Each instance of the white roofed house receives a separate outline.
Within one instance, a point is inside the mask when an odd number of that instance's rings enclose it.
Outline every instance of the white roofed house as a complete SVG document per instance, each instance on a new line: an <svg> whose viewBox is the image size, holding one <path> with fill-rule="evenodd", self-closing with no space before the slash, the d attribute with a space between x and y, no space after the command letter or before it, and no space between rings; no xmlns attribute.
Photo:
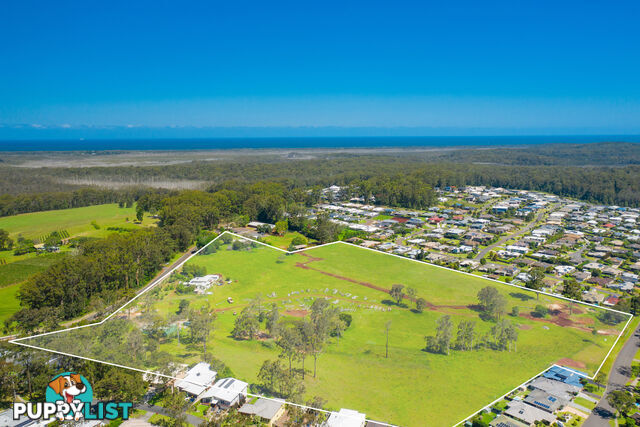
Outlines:
<svg viewBox="0 0 640 427"><path fill-rule="evenodd" d="M248 383L232 378L224 378L219 380L210 388L202 394L201 399L203 403L209 403L212 405L216 405L223 409L227 409L241 404L246 399L248 387Z"/></svg>
<svg viewBox="0 0 640 427"><path fill-rule="evenodd" d="M327 420L322 427L361 427L365 426L366 420L366 415L357 411L348 409L341 408L339 412L332 412Z"/></svg>
<svg viewBox="0 0 640 427"><path fill-rule="evenodd" d="M189 370L184 378L180 379L175 382L175 386L180 390L188 394L193 397L199 398L202 393L212 385L215 379L217 372L210 369L210 364L204 362L200 362L190 369Z"/></svg>
<svg viewBox="0 0 640 427"><path fill-rule="evenodd" d="M221 277L218 275L208 275L200 277L196 277L187 282L187 285L194 287L194 292L204 294L215 282L219 281Z"/></svg>

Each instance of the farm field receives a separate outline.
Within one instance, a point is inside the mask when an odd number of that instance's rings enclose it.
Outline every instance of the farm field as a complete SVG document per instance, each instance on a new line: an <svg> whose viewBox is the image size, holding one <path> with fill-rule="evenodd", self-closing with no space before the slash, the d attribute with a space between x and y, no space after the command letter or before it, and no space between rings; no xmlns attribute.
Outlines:
<svg viewBox="0 0 640 427"><path fill-rule="evenodd" d="M138 368L165 371L171 362L191 364L202 360L202 348L188 342L188 327L182 326L183 339L179 344L175 333L181 319L176 315L180 299L188 300L192 309L208 303L216 311L215 330L209 337L208 351L227 365L237 378L256 385L260 368L264 360L276 360L280 351L271 339L237 340L230 336L237 314L259 294L266 309L276 303L285 322L295 322L306 315L314 298L328 298L331 304L352 315L354 320L341 338L332 337L317 361L317 376L313 378L313 359L306 361L305 400L314 396L326 398L329 409L350 408L366 413L368 418L403 425L453 425L556 362L591 374L595 372L625 324L627 318L613 326L601 322L603 310L575 304L571 315L566 301L480 278L342 243L338 243L290 255L258 245L248 249L232 250L230 245L221 246L214 254L193 256L188 264L206 267L207 274L222 274L225 284L211 288L211 295L177 294L176 281L163 283L104 324L21 341L26 344ZM438 318L448 313L456 325L460 320L475 320L478 335L486 334L495 323L481 319L477 306L477 292L488 285L496 288L508 300L507 314L517 305L520 314L505 316L518 327L517 347L512 351L500 351L487 348L470 351L452 350L450 355L425 352L425 335L434 335ZM165 320L167 334L154 351L134 356L126 349L133 330L146 328L159 319ZM406 307L397 305L386 291L396 284L413 287L429 304L423 313L414 312L409 300ZM545 319L530 315L538 304L553 310ZM385 325L390 322L389 357L385 358Z"/></svg>
<svg viewBox="0 0 640 427"><path fill-rule="evenodd" d="M110 232L107 227L127 227L131 228L139 226L133 223L136 217L135 205L129 208L120 208L116 203L84 207L29 213L0 218L0 229L6 230L14 240L20 235L29 239L38 239L49 234L54 231L66 230L70 237L84 236L93 237L103 237ZM153 220L147 216L143 221L142 225L153 225ZM100 228L96 229L91 223L96 222Z"/></svg>
<svg viewBox="0 0 640 427"><path fill-rule="evenodd" d="M19 285L17 284L3 287L0 288L0 324L1 324L20 308L16 295L19 289Z"/></svg>

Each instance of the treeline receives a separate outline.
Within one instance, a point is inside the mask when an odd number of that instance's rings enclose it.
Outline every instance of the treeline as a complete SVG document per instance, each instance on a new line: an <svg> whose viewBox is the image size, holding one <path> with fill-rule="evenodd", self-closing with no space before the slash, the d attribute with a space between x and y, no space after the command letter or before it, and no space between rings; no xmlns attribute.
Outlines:
<svg viewBox="0 0 640 427"><path fill-rule="evenodd" d="M75 208L110 203L120 203L124 205L132 205L134 201L144 194L151 192L155 194L167 194L167 192L162 190L155 190L139 188L132 188L119 190L115 190L98 188L84 188L72 191L40 193L14 195L6 194L0 195L0 216L8 216L26 213L51 210Z"/></svg>
<svg viewBox="0 0 640 427"><path fill-rule="evenodd" d="M39 329L51 330L57 328L59 322L73 318L82 314L90 307L99 310L110 304L129 298L168 261L177 248L175 240L171 237L170 230L161 228L150 228L123 234L113 234L104 239L89 241L82 244L77 255L67 256L41 273L37 274L28 280L21 286L18 297L23 308L4 323L9 330L15 324L19 331L29 333Z"/></svg>
<svg viewBox="0 0 640 427"><path fill-rule="evenodd" d="M123 401L140 402L147 390L147 384L143 379L141 373L115 367L78 358L59 355L53 359L48 353L6 343L0 343L0 352L3 356L0 360L0 404L7 408L13 402L19 401L18 395L21 399L37 402L42 402L46 400L46 387L53 377L61 372L77 372L83 375L91 383L95 399L106 401L114 400Z"/></svg>

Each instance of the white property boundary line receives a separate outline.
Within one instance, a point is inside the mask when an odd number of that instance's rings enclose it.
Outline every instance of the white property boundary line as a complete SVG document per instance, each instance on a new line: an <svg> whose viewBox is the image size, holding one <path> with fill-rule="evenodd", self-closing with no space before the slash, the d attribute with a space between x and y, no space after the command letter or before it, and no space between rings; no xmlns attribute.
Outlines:
<svg viewBox="0 0 640 427"><path fill-rule="evenodd" d="M104 323L142 295L163 281L192 258L197 255L211 244L226 234L271 248L286 254L300 253L335 244L342 244L405 260L427 265L485 280L509 286L529 292L534 292L555 298L586 306L630 316L627 322L593 376L585 378L593 379L599 372L633 318L631 314L607 307L603 307L588 303L541 291L531 289L517 285L434 264L427 262L356 245L341 241L337 241L292 251L288 251L257 240L228 231L225 231L181 262L148 285L134 297L101 321L83 325L11 340L10 343L26 347L113 366L132 370L151 375L177 380L178 378L168 375L112 363L90 358L66 353L23 343L22 341L30 339L88 327L100 325ZM483 409L493 405L510 393L526 384L552 367L557 366L574 372L581 376L585 375L567 368L554 364L502 396L493 402L476 411L455 425L459 425ZM332 413L322 409L286 402L287 404L297 406L301 408L327 413ZM259 395L248 394L249 396L275 400L271 398ZM393 425L375 421L388 427ZM198 384L204 386L206 384Z"/></svg>

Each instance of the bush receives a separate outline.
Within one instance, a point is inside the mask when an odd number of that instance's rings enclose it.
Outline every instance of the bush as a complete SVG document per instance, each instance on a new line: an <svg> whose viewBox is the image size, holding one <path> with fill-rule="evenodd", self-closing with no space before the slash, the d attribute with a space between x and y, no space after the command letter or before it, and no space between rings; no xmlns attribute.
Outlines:
<svg viewBox="0 0 640 427"><path fill-rule="evenodd" d="M297 235L292 239L291 244L295 246L302 245L306 245L308 242L307 238L301 235Z"/></svg>
<svg viewBox="0 0 640 427"><path fill-rule="evenodd" d="M536 317L543 318L547 316L549 311L548 308L542 305L537 305L534 310L532 314Z"/></svg>

